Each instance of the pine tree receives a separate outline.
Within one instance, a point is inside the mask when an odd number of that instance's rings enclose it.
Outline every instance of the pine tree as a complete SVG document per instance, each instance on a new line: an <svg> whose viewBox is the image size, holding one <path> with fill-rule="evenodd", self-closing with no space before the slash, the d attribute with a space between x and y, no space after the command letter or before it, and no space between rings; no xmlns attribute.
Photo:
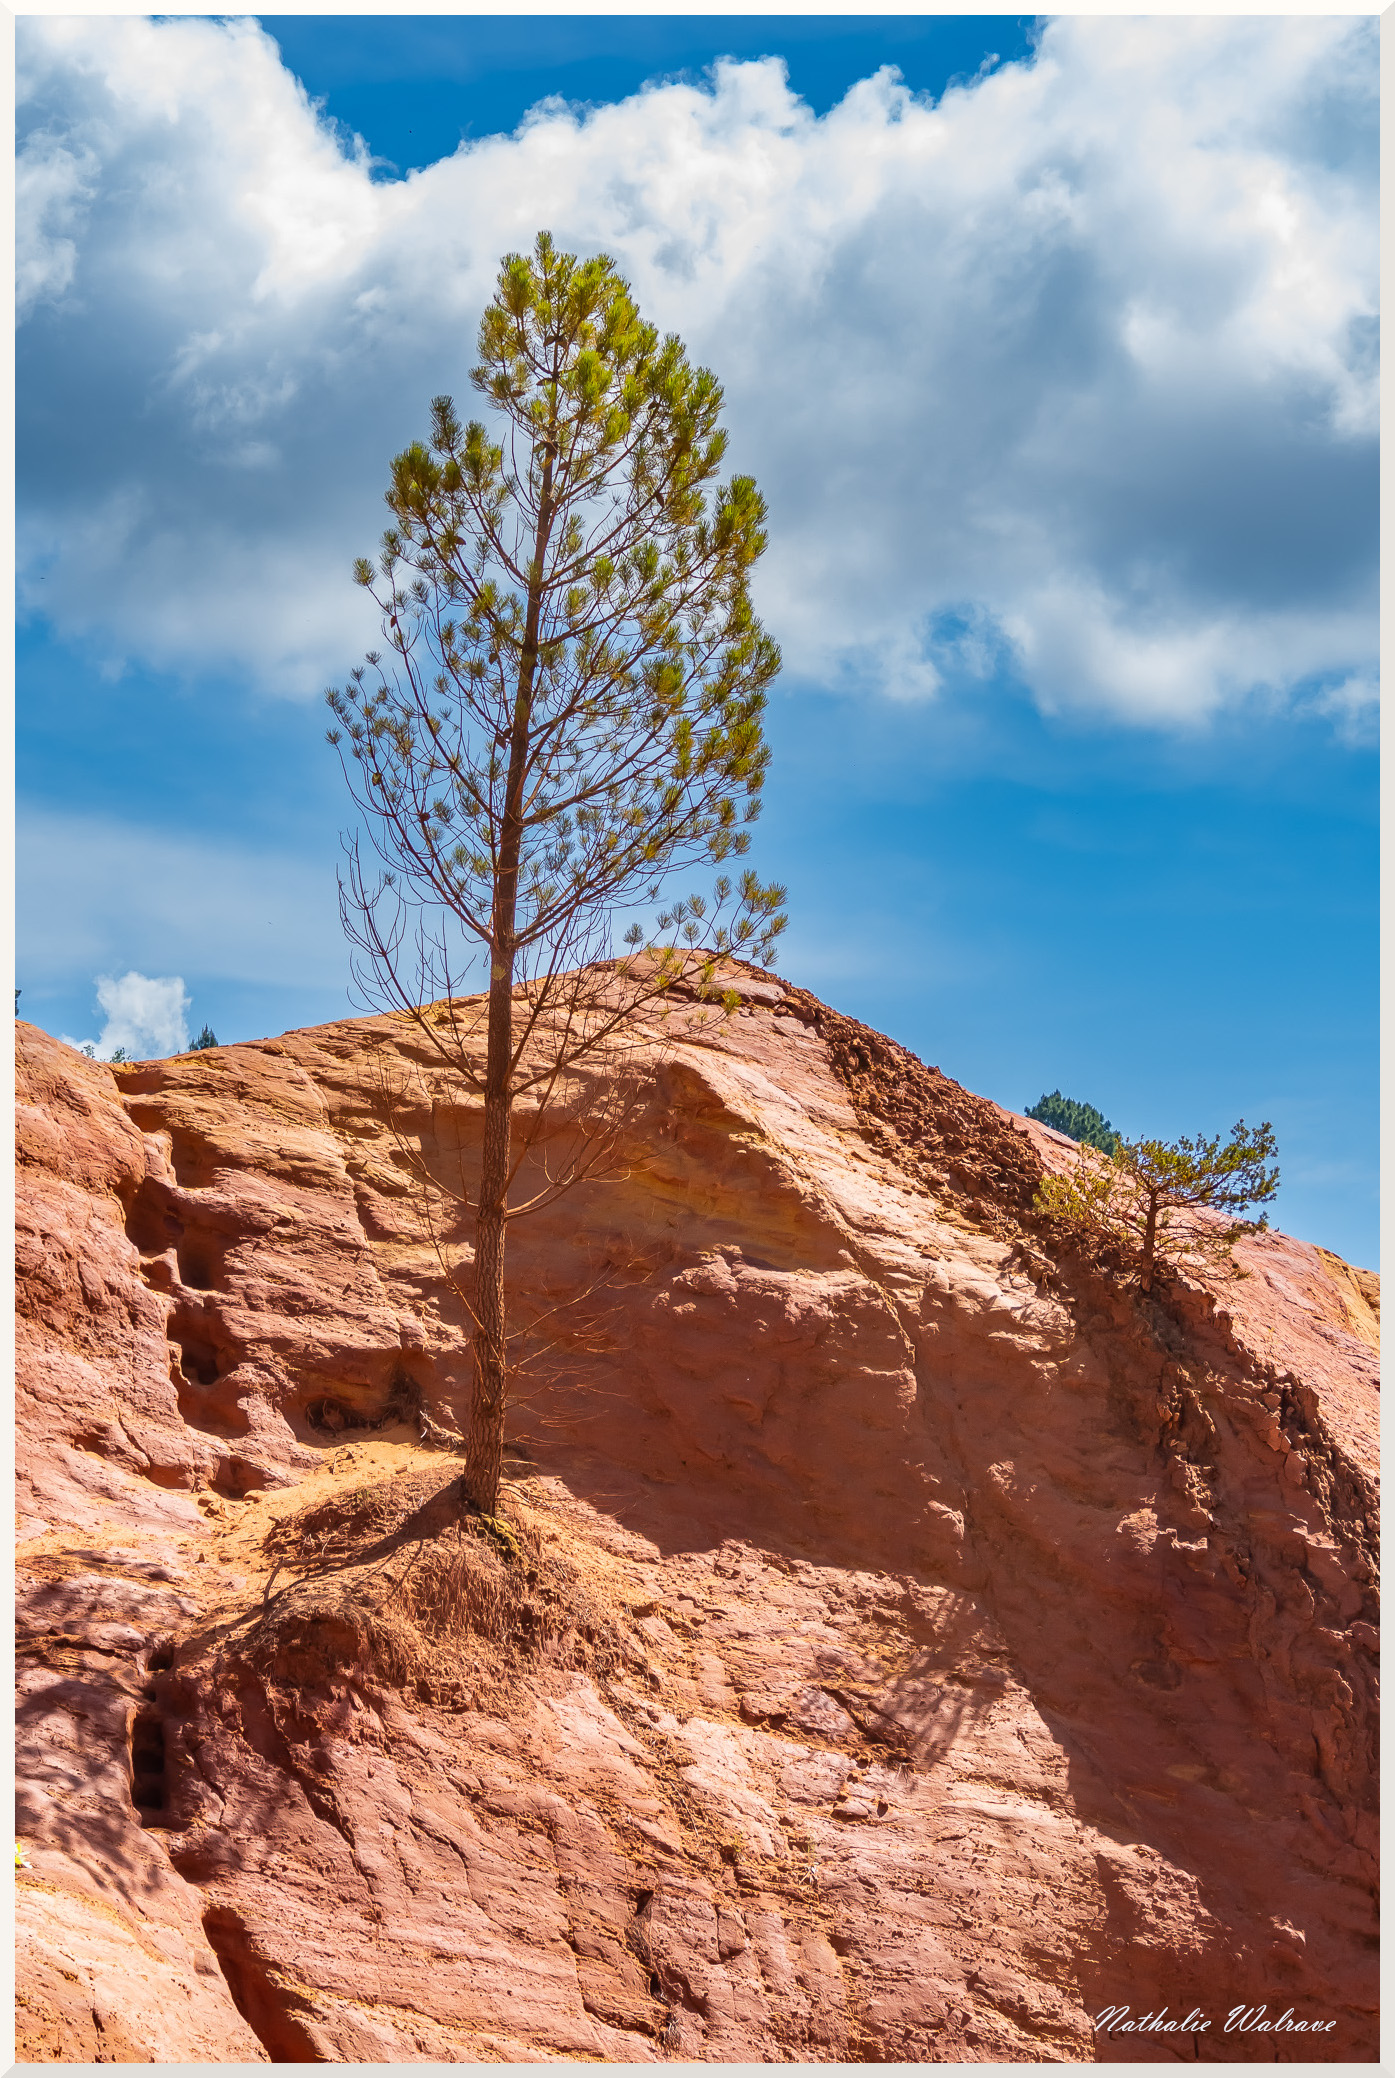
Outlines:
<svg viewBox="0 0 1395 2078"><path fill-rule="evenodd" d="M1279 1188L1279 1170L1264 1165L1277 1151L1270 1123L1249 1130L1241 1119L1232 1130L1230 1141L1182 1138L1174 1142L1122 1139L1109 1159L1083 1153L1072 1176L1046 1176L1035 1197L1038 1211L1085 1239L1113 1239L1137 1258L1141 1291L1151 1291L1158 1256L1193 1256L1212 1261L1229 1259L1236 1238L1268 1227L1268 1217L1234 1219L1219 1228L1189 1216L1200 1210L1234 1214L1273 1200Z"/></svg>
<svg viewBox="0 0 1395 2078"><path fill-rule="evenodd" d="M379 606L385 647L326 695L338 725L330 731L377 860L348 838L340 904L364 997L412 1016L443 1068L483 1100L482 1166L472 1190L474 1370L464 1486L477 1509L494 1513L508 1389L505 1241L509 1222L531 1207L509 1198L523 1154L514 1139L515 1104L528 1095L528 1145L572 1066L604 1063L619 1034L681 977L710 993L723 954L771 961L785 890L718 870L712 908L700 892L673 903L650 936L632 921L625 956L612 961L611 923L622 911L651 911L671 873L697 865L723 866L746 852L769 759L760 718L780 657L749 605L749 573L765 545L765 505L749 476L716 482L726 447L718 382L642 319L611 259L563 255L544 232L530 257L507 254L480 326L473 384L494 409L497 436L437 397L429 436L395 457L387 501L393 516L376 568L361 560L354 575ZM488 962L484 1075L458 982L474 956ZM530 1201L546 1202L587 1170L581 1155Z"/></svg>
<svg viewBox="0 0 1395 2078"><path fill-rule="evenodd" d="M1059 1088L1049 1095L1044 1094L1035 1106L1028 1107L1023 1115L1039 1121L1081 1143L1093 1146L1105 1153L1113 1154L1121 1139L1111 1124L1093 1105L1064 1098Z"/></svg>
<svg viewBox="0 0 1395 2078"><path fill-rule="evenodd" d="M190 1050L204 1050L217 1047L218 1041L210 1025L205 1023L196 1039L191 1042Z"/></svg>

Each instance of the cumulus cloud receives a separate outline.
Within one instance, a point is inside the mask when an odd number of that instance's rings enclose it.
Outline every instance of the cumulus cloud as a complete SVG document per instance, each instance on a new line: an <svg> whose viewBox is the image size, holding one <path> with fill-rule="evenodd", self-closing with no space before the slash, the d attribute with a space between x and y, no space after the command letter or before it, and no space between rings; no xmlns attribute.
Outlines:
<svg viewBox="0 0 1395 2078"><path fill-rule="evenodd" d="M633 279L644 310L719 372L727 391L733 462L756 473L772 511L758 600L797 677L916 698L1007 668L1048 708L1092 707L1151 724L1188 724L1232 700L1324 697L1344 724L1375 680L1375 23L1334 18L1063 18L1046 24L1037 55L925 103L884 70L820 119L791 93L778 60L719 65L705 87L671 82L584 114L544 102L512 137L485 138L402 182L386 182L320 118L260 27L246 20L27 17L20 24L22 262L29 313L20 341L23 598L104 653L191 671L232 664L261 684L312 695L374 636L346 567L377 538L388 456L423 429L428 398L446 388L466 402L475 326L501 254L545 225L573 249L611 251Z"/></svg>
<svg viewBox="0 0 1395 2078"><path fill-rule="evenodd" d="M189 1000L181 977L150 978L131 970L119 978L99 976L95 982L98 1005L107 1020L94 1049L96 1058L109 1061L119 1048L129 1058L150 1059L180 1052L187 1048ZM65 1038L65 1043L86 1049L93 1044Z"/></svg>
<svg viewBox="0 0 1395 2078"><path fill-rule="evenodd" d="M70 150L40 130L29 137L22 164L16 170L16 310L21 319L45 296L59 296L71 284L77 253L75 238L67 234L79 226L91 195L97 160L89 149Z"/></svg>

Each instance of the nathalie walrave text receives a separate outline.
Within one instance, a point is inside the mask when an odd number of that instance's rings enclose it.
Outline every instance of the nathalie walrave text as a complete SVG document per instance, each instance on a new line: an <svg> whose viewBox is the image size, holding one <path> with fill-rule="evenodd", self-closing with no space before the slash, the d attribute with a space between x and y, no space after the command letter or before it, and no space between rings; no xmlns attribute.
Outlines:
<svg viewBox="0 0 1395 2078"><path fill-rule="evenodd" d="M1117 2033L1197 2034L1211 2030L1212 2022L1200 2009L1193 2008L1184 2019L1170 2019L1167 2006L1130 2019L1131 2007L1115 2005L1104 2008L1095 2018L1094 2029L1110 2035ZM1304 2021L1296 2019L1292 2007L1274 2019L1268 2018L1268 2004L1255 2007L1235 2006L1226 2017L1221 2030L1224 2034L1257 2032L1318 2033L1332 2031L1336 2021Z"/></svg>

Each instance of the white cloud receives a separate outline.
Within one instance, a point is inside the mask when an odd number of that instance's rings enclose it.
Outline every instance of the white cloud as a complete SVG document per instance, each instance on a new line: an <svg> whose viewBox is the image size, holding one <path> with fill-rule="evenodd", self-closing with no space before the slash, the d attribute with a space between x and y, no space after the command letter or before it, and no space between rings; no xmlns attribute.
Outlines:
<svg viewBox="0 0 1395 2078"><path fill-rule="evenodd" d="M1378 676L1372 672L1355 674L1336 683L1319 686L1304 703L1305 710L1322 716L1331 721L1340 737L1349 744L1374 746L1379 741L1380 697Z"/></svg>
<svg viewBox="0 0 1395 2078"><path fill-rule="evenodd" d="M16 178L16 309L22 319L40 298L59 296L71 285L78 247L72 234L79 226L92 192L97 159L89 149L69 150L41 131L30 136Z"/></svg>
<svg viewBox="0 0 1395 2078"><path fill-rule="evenodd" d="M189 1000L181 977L148 978L133 970L118 979L107 976L97 977L96 990L98 1002L106 1018L98 1049L103 1058L120 1046L136 1058L150 1058L183 1050L187 1045Z"/></svg>
<svg viewBox="0 0 1395 2078"><path fill-rule="evenodd" d="M132 970L121 977L99 976L96 982L97 1002L107 1018L100 1038L95 1044L95 1058L110 1060L119 1048L127 1058L151 1059L183 1051L187 1046L189 1000L181 977L150 978ZM65 1039L65 1043L86 1049L91 1043Z"/></svg>
<svg viewBox="0 0 1395 2078"><path fill-rule="evenodd" d="M102 651L190 671L235 665L256 681L310 696L373 636L346 568L378 535L389 455L422 429L431 394L467 399L474 329L501 254L547 224L565 245L616 254L649 314L716 369L726 386L733 462L757 474L773 516L759 602L795 673L917 697L1009 656L1043 705L1099 707L1144 722L1186 724L1258 689L1277 700L1308 682L1365 684L1374 668L1375 24L1336 18L1059 18L1046 25L1038 55L924 105L884 71L820 120L789 92L779 61L719 66L709 89L669 83L582 116L544 103L512 138L486 138L403 182L375 183L365 156L345 153L253 21L32 17L20 22L22 236L32 310L21 345L23 596Z"/></svg>

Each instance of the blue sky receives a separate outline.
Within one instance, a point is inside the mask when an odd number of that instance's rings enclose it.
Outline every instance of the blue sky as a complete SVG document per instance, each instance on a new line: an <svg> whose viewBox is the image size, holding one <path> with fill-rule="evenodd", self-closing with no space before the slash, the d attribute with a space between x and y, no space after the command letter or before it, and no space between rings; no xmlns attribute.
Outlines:
<svg viewBox="0 0 1395 2078"><path fill-rule="evenodd" d="M615 252L649 313L723 378L734 464L754 471L772 507L758 602L787 659L768 714L774 758L755 862L791 887L782 971L1016 1109L1058 1085L1132 1132L1205 1132L1272 1118L1285 1172L1278 1223L1368 1264L1376 1261L1376 783L1374 733L1374 23L1345 21L739 18L107 19L20 22L20 1008L55 1033L100 1038L97 976L181 977L190 1022L232 1040L332 1017L347 1007L333 868L347 808L317 695L373 638L346 569L381 531L387 465L442 388L466 400L473 331L500 254L547 222L564 243Z"/></svg>

